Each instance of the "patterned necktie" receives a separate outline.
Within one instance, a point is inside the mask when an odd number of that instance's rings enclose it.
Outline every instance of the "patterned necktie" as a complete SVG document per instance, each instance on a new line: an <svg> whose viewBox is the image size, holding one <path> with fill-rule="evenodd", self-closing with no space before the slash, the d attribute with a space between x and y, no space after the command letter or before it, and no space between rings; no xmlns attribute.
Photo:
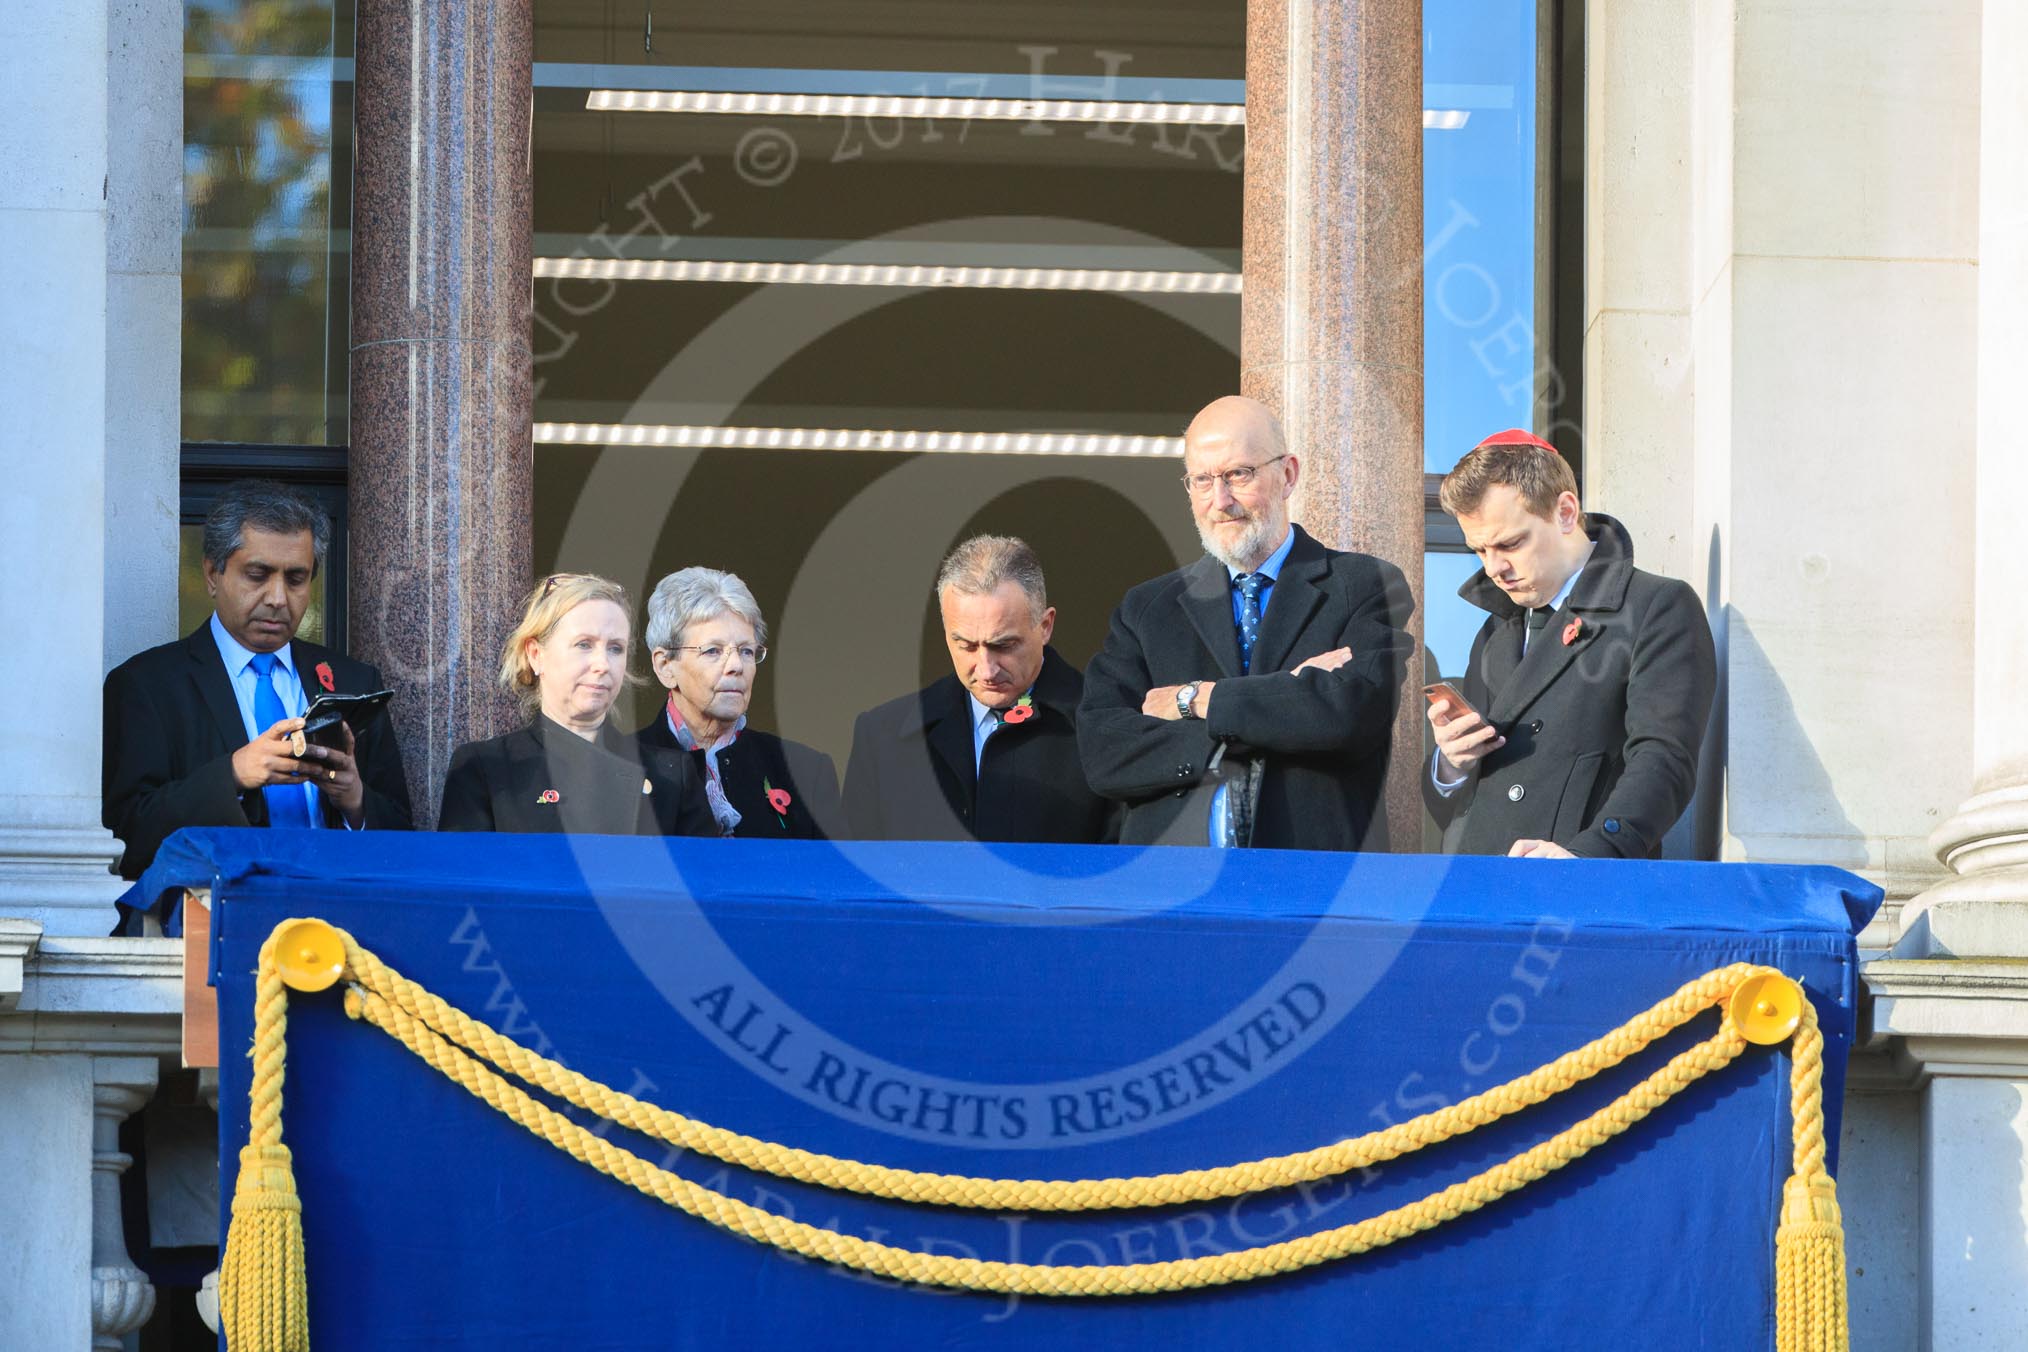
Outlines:
<svg viewBox="0 0 2028 1352"><path fill-rule="evenodd" d="M1523 649L1524 653L1533 642L1538 634L1547 627L1554 612L1554 607L1545 606L1530 609L1526 617L1526 631Z"/></svg>
<svg viewBox="0 0 2028 1352"><path fill-rule="evenodd" d="M254 695L254 712L257 731L262 732L289 716L271 678L279 661L273 653L255 654L250 664L257 677ZM264 789L270 826L276 828L309 828L311 823L305 792L301 784L270 785Z"/></svg>
<svg viewBox="0 0 2028 1352"><path fill-rule="evenodd" d="M1251 655L1258 638L1262 615L1260 598L1264 587L1269 580L1259 572L1238 575L1234 580L1241 594L1241 601L1238 628L1242 675L1250 671Z"/></svg>

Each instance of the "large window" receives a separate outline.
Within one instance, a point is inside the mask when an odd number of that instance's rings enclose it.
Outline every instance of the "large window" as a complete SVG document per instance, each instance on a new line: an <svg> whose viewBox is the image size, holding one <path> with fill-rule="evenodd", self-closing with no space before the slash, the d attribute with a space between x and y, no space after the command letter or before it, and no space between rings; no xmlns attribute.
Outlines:
<svg viewBox="0 0 2028 1352"><path fill-rule="evenodd" d="M351 99L351 0L312 5L295 0L188 0L185 7L182 391L183 485L179 588L182 627L187 633L210 612L202 577L198 526L222 482L261 475L296 483L324 501L340 526L302 634L313 640L343 643L345 443L349 440L347 385Z"/></svg>
<svg viewBox="0 0 2028 1352"><path fill-rule="evenodd" d="M1057 646L1074 663L1089 657L1123 586L1193 556L1197 548L1168 457L1188 415L1210 395L1237 387L1245 31L1243 0L1133 7L1055 0L1003 3L723 0L685 5L536 0L535 124L536 566L604 569L641 588L671 568L703 561L742 573L777 626L776 654L758 687L755 717L841 753L853 712L942 668L923 557L980 528L1021 532L1041 548L1061 612ZM186 6L185 517L194 524L216 483L237 473L273 473L345 502L352 0L190 0ZM1436 476L1487 431L1520 424L1573 440L1574 326L1577 215L1558 182L1573 175L1575 118L1555 115L1570 0L1425 0L1426 470ZM1432 669L1458 671L1481 615L1453 595L1473 566L1446 517L1429 515L1425 622ZM1165 121L1081 122L1058 105L1097 99L1166 107ZM325 632L343 642L342 531ZM846 621L881 610L907 621L873 634ZM185 548L186 591L201 610L195 549ZM989 453L1001 435L1027 434L1027 453ZM1019 119L992 116L993 99L1029 101ZM838 662L839 647L878 649L879 662Z"/></svg>
<svg viewBox="0 0 2028 1352"><path fill-rule="evenodd" d="M777 633L755 694L754 720L844 757L855 713L950 670L929 595L937 558L960 538L984 530L1023 535L1041 554L1059 616L1055 646L1079 666L1093 654L1123 588L1198 552L1172 457L1185 420L1209 395L1237 388L1245 6L1224 0L1145 8L1077 3L829 5L759 2L656 7L652 52L641 11L595 3L538 3L535 146L538 565L603 570L640 587L687 563L730 568L752 584ZM1094 98L1166 104L1187 122L1079 122L1054 105ZM987 453L997 434L1026 434L1031 454ZM996 118L987 100L1029 100L1028 117ZM859 449L922 443L928 433L958 450ZM827 96L834 116L795 112Z"/></svg>

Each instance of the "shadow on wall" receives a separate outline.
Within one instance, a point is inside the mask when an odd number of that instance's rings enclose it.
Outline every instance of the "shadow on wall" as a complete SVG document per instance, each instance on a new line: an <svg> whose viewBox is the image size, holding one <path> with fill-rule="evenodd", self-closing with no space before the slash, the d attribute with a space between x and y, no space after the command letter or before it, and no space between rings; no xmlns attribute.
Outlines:
<svg viewBox="0 0 2028 1352"><path fill-rule="evenodd" d="M1694 803L1686 817L1700 822L1699 808L1725 809L1723 828L1740 841L1748 860L1758 862L1809 862L1859 870L1869 863L1863 832L1844 814L1834 786L1803 725L1777 669L1756 638L1751 624L1737 608L1727 605L1713 628L1720 635L1720 702L1712 719L1724 735L1723 753L1705 753L1723 761L1723 795L1713 792L1710 804ZM1805 848L1790 848L1790 842L1807 843Z"/></svg>
<svg viewBox="0 0 2028 1352"><path fill-rule="evenodd" d="M1714 525L1708 547L1705 595L1706 615L1714 643L1717 676L1712 707L1699 752L1693 798L1682 816L1664 837L1663 854L1666 859L1712 861L1718 859L1722 845L1726 781L1727 711L1729 681L1727 609L1721 602L1723 577L1720 530Z"/></svg>

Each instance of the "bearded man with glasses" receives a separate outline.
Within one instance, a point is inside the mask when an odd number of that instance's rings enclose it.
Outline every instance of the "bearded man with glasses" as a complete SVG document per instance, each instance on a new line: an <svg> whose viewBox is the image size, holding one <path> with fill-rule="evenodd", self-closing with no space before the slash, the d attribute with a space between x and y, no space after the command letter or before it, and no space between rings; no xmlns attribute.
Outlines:
<svg viewBox="0 0 2028 1352"><path fill-rule="evenodd" d="M1079 723L1080 752L1091 787L1125 806L1122 843L1351 850L1388 848L1383 793L1395 714L1413 642L1405 630L1414 602L1400 569L1368 555L1328 549L1290 521L1289 501L1302 469L1273 413L1254 400L1232 395L1207 405L1186 429L1182 479L1206 557L1130 590L1113 615L1108 640L1087 669Z"/></svg>

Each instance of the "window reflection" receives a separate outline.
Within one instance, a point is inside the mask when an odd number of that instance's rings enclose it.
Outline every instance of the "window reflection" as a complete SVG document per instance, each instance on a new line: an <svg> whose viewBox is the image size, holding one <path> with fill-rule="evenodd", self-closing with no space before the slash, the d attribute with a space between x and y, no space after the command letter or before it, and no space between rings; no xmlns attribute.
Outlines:
<svg viewBox="0 0 2028 1352"><path fill-rule="evenodd" d="M183 440L328 445L346 441L347 234L340 226L349 218L350 0L338 6L287 0L190 0L185 9L185 173L183 381Z"/></svg>
<svg viewBox="0 0 2028 1352"><path fill-rule="evenodd" d="M1539 358L1551 349L1537 334L1537 0L1425 0L1425 105L1438 119L1424 134L1425 469L1444 473L1483 436L1506 427L1534 427Z"/></svg>

